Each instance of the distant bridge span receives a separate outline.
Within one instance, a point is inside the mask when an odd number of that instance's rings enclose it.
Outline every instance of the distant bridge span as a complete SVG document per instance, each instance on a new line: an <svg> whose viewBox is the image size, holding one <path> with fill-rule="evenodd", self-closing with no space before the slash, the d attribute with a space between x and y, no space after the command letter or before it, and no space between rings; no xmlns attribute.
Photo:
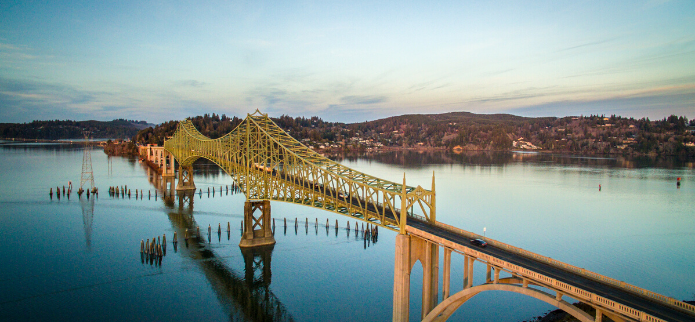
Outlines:
<svg viewBox="0 0 695 322"><path fill-rule="evenodd" d="M409 321L410 273L415 262L421 261L423 269L422 321L444 321L463 303L480 292L492 290L516 292L542 300L566 311L581 321L602 321L604 315L615 321L695 321L695 306L506 244L453 227L436 221L436 203L434 177L431 190L405 185L405 177L402 183L396 183L353 170L322 156L299 142L281 129L266 115L255 111L230 133L218 139L210 139L197 131L190 120L181 121L173 137L165 142L164 149L179 162L179 179L176 190L195 189L192 174L192 163L199 158L206 158L217 164L235 180L247 198L241 247L249 247L276 242L270 233L270 200L287 202L320 208L398 232L396 239L393 321ZM455 295L450 295L451 253L464 255L464 289ZM476 260L487 265L487 283L473 287L473 264ZM166 169L173 166L173 160L164 153L149 153L145 159ZM592 306L597 312L595 317L575 309L563 297L569 297ZM439 252L442 248L444 255L442 302L439 301ZM468 241L473 238L485 239L490 245L486 248L472 247ZM263 215L257 217L252 213L259 209ZM500 277L501 272L509 277Z"/></svg>

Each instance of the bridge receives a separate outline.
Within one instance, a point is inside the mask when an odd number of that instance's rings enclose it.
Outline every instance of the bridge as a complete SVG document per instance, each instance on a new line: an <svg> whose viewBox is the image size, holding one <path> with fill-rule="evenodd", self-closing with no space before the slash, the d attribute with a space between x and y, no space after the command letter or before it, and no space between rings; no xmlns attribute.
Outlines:
<svg viewBox="0 0 695 322"><path fill-rule="evenodd" d="M444 321L464 303L481 292L492 291L514 292L535 298L560 308L580 321L603 321L604 316L614 321L695 321L695 306L623 282L436 221L436 199L434 174L430 190L406 185L405 175L402 183L396 183L353 170L322 156L299 142L283 131L266 115L255 111L231 132L217 139L211 139L198 132L190 120L180 122L172 138L166 140L163 148L149 147L141 150L146 161L156 165L163 175L173 176L174 160L179 163L177 191L195 190L192 173L194 162L201 157L214 162L233 178L247 198L244 209L244 224L240 247L249 248L275 244L270 227L271 220L270 201L286 202L319 208L398 232L396 241L393 304L393 321L409 321L410 275L415 262L420 261L423 268L421 317L423 321ZM450 295L451 255L464 256L464 289ZM486 283L473 285L473 264L477 261L487 266ZM595 308L595 316L590 315L569 303L573 299ZM441 302L439 296L439 251L443 254L443 281ZM483 238L489 245L485 248L471 246L470 239Z"/></svg>

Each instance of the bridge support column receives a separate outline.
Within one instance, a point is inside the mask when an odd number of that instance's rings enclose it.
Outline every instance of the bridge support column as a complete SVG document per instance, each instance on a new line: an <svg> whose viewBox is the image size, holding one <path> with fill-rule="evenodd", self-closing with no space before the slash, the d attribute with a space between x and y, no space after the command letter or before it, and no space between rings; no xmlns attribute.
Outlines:
<svg viewBox="0 0 695 322"><path fill-rule="evenodd" d="M464 289L472 287L473 283L473 264L475 260L475 258L471 256L467 255L464 255L464 274L463 287Z"/></svg>
<svg viewBox="0 0 695 322"><path fill-rule="evenodd" d="M179 179L178 184L176 188L177 191L188 190L195 190L196 187L193 181L193 169L192 164L188 166L179 166Z"/></svg>
<svg viewBox="0 0 695 322"><path fill-rule="evenodd" d="M175 168L174 164L175 162L174 158L172 154L166 151L163 151L163 159L162 176L167 177L171 177L175 176Z"/></svg>
<svg viewBox="0 0 695 322"><path fill-rule="evenodd" d="M439 262L439 245L431 243L426 240L403 234L399 234L396 238L396 249L394 277L394 298L393 321L409 321L410 276L414 263L419 260L423 267L422 300L422 311L421 318L423 318L438 304L438 284Z"/></svg>
<svg viewBox="0 0 695 322"><path fill-rule="evenodd" d="M270 200L263 200L261 201L246 201L244 207L244 220L242 237L239 246L242 247L253 247L269 245L274 245L276 242L273 235L271 225L271 215ZM254 215L255 210L260 210L260 214L257 218Z"/></svg>
<svg viewBox="0 0 695 322"><path fill-rule="evenodd" d="M444 258L443 262L444 266L443 271L443 300L447 299L450 295L450 282L451 260L451 253L452 253L451 249L444 248Z"/></svg>
<svg viewBox="0 0 695 322"><path fill-rule="evenodd" d="M410 256L410 236L403 234L398 234L396 237L395 262L394 278L393 319L394 322L405 322L409 321L409 309L410 287L410 274L412 266Z"/></svg>
<svg viewBox="0 0 695 322"><path fill-rule="evenodd" d="M422 262L423 268L423 273L422 314L421 318L423 318L436 307L438 300L438 289L439 255L439 247L437 244L433 244L423 240L424 261Z"/></svg>

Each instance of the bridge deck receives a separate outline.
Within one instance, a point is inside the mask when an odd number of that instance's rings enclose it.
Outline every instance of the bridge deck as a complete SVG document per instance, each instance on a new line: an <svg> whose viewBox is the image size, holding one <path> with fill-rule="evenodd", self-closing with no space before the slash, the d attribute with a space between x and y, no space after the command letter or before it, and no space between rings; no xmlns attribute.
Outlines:
<svg viewBox="0 0 695 322"><path fill-rule="evenodd" d="M489 245L485 248L475 247L475 250L528 269L596 294L617 302L625 304L658 318L668 321L695 321L695 316L672 307L652 300L639 295L565 270L503 249ZM461 245L470 246L470 238L454 232L408 217L408 225L433 235Z"/></svg>

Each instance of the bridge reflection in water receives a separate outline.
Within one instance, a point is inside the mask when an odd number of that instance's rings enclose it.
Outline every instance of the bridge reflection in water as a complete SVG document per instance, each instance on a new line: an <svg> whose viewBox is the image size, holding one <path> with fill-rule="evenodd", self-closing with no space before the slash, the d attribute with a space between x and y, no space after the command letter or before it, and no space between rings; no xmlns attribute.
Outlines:
<svg viewBox="0 0 695 322"><path fill-rule="evenodd" d="M270 289L272 278L271 265L273 245L261 247L245 248L239 247L245 263L244 276L239 276L220 258L211 249L203 236L195 236L198 226L193 215L193 208L195 197L194 191L175 191L172 184L173 178L163 177L155 173L151 173L147 167L149 181L157 190L159 196L163 196L162 201L170 211L166 212L170 222L179 239L176 251L189 258L200 267L222 306L225 308L230 321L257 321L261 322L278 321L294 321L285 307ZM231 231L218 233L218 239L224 234L227 239L231 239ZM188 239L184 239L186 232L192 236Z"/></svg>
<svg viewBox="0 0 695 322"><path fill-rule="evenodd" d="M173 189L174 162L179 161L177 191L194 191L193 162L200 158L208 159L220 166L236 182L247 199L244 214L244 229L240 246L252 248L276 243L269 231L271 200L298 204L319 208L397 232L395 258L393 306L393 321L409 321L410 275L414 263L420 261L423 267L422 316L423 321L445 321L459 306L480 292L494 290L521 293L557 306L581 321L601 321L605 315L614 321L695 321L695 306L644 289L441 223L436 220L436 196L433 176L431 190L406 185L405 176L402 184L386 180L353 170L320 155L289 136L265 115L258 112L248 116L235 130L218 139L210 139L199 133L188 119L180 123L173 137L165 142L164 147L146 147L140 152L148 162L162 169L161 173L169 178L162 186ZM464 290L450 295L451 254L464 255ZM473 286L473 264L477 261L487 265L487 278L485 284ZM594 308L598 314L593 317L569 304L565 297L583 302ZM439 302L439 251L443 249L443 300ZM488 248L473 248L468 241L474 238L486 239ZM174 194L169 193L164 202L173 205Z"/></svg>

